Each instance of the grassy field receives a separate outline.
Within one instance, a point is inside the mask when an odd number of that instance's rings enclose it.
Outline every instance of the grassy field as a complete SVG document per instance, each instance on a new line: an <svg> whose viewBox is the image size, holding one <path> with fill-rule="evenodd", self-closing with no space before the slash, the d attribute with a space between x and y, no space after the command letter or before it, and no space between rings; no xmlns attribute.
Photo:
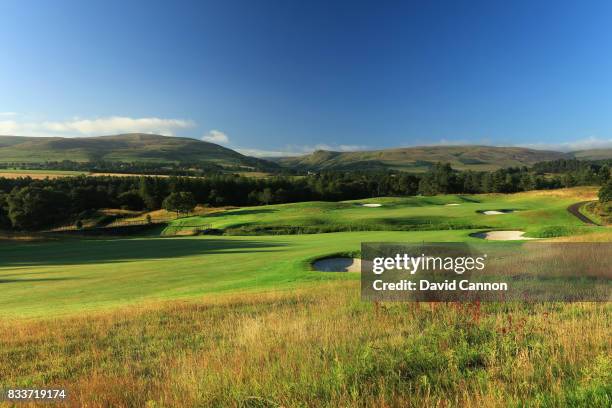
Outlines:
<svg viewBox="0 0 612 408"><path fill-rule="evenodd" d="M29 177L35 179L55 178L72 176L85 175L90 174L86 172L76 171L48 170L38 170L16 169L0 169L0 177L9 178L14 178Z"/></svg>
<svg viewBox="0 0 612 408"><path fill-rule="evenodd" d="M527 236L546 237L591 232L581 221L567 212L567 206L585 197L595 197L596 189L582 188L561 192L545 194L532 192L509 195L497 194L469 195L454 195L427 197L381 198L342 202L313 202L255 207L225 211L203 216L184 218L171 223L165 231L166 235L196 225L209 224L212 228L226 230L233 234L252 234L373 230L446 230L469 229L521 229L527 232ZM487 210L514 210L511 214L483 215ZM381 207L363 207L368 204L381 204Z"/></svg>
<svg viewBox="0 0 612 408"><path fill-rule="evenodd" d="M360 301L358 273L322 273L311 270L309 262L324 255L357 251L363 241L474 241L471 229L396 231L406 224L463 227L481 222L494 229L522 229L534 234L561 228L566 235L575 229L584 234L560 238L564 240L612 241L610 228L586 226L565 210L569 204L592 198L595 189L574 189L549 192L498 195L391 198L341 203L308 203L230 210L201 217L218 228L239 228L242 224L276 226L364 225L385 230L286 235L163 237L155 236L114 239L69 239L26 242L0 241L0 387L67 387L72 397L70 405L82 407L186 406L295 407L378 406L382 407L561 406L608 407L612 401L612 306L608 303L375 304ZM517 209L516 213L486 216L477 211ZM366 202L383 204L376 208L361 207Z"/></svg>
<svg viewBox="0 0 612 408"><path fill-rule="evenodd" d="M431 231L427 232L362 232L288 236L147 238L67 240L22 243L0 242L0 282L2 289L0 300L0 315L4 317L42 317L133 304L148 300L200 297L207 294L230 293L237 291L252 291L294 289L305 284L337 279L359 279L357 274L329 274L315 273L309 269L309 260L330 254L358 250L362 241L443 241L464 240L468 234L464 231Z"/></svg>
<svg viewBox="0 0 612 408"><path fill-rule="evenodd" d="M191 407L200 406L261 407L425 407L497 407L518 406L541 407L606 407L610 406L612 362L610 357L611 311L610 304L492 304L474 305L444 304L375 304L359 302L357 281L329 282L296 290L206 298L191 302L177 301L146 304L109 312L83 313L74 317L33 322L0 321L0 386L32 386L46 384L67 388L73 399L72 407Z"/></svg>

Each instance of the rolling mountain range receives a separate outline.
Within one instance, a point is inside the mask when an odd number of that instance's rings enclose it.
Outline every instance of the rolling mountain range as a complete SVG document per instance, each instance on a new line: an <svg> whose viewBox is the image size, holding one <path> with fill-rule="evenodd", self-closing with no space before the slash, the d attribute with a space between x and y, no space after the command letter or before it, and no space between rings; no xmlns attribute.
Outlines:
<svg viewBox="0 0 612 408"><path fill-rule="evenodd" d="M492 170L505 167L530 166L538 162L572 157L571 154L552 151L537 150L517 147L503 147L467 145L465 146L433 146L400 148L371 151L335 152L318 150L306 156L280 158L276 160L282 165L302 169L314 170L331 169L382 169L387 168L408 171L424 171L436 162L449 162L453 168L463 170Z"/></svg>
<svg viewBox="0 0 612 408"><path fill-rule="evenodd" d="M175 137L137 133L107 136L75 138L0 136L0 163L35 163L68 160L82 162L101 160L113 162L189 163L210 164L222 167L241 167L246 169L253 168L264 169L277 168L277 165L268 161L243 155L235 151L213 143L206 142L191 138Z"/></svg>
<svg viewBox="0 0 612 408"><path fill-rule="evenodd" d="M576 158L586 160L612 159L612 149L586 150L568 153L515 147L475 146L434 146L399 148L370 151L338 152L321 150L303 156L263 159L246 156L231 149L197 139L146 134L122 134L120 135L75 138L0 136L0 163L36 163L67 160L82 162L101 160L113 162L194 163L215 165L222 168L263 169L273 171L282 167L303 170L370 170L393 169L418 172L426 170L436 162L449 162L453 168L460 170L491 170L508 167L530 166L538 162L566 158Z"/></svg>

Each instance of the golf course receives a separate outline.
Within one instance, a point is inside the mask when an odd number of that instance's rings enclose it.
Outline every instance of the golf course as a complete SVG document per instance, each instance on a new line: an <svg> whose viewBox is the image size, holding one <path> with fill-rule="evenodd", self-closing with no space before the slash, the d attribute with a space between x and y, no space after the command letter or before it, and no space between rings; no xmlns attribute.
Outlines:
<svg viewBox="0 0 612 408"><path fill-rule="evenodd" d="M162 228L135 237L82 239L78 237L0 243L0 280L4 294L0 300L0 313L7 318L58 316L86 310L105 309L148 301L179 299L196 299L206 295L253 291L286 290L333 280L359 280L359 274L323 274L314 272L310 265L316 259L340 253L355 253L363 242L444 242L483 241L473 234L493 230L518 230L526 233L525 237L540 238L605 233L607 228L585 224L566 209L572 203L594 196L596 189L581 188L548 192L530 192L511 195L454 195L427 197L383 198L344 202L313 202L253 207L216 212L206 216L181 218ZM201 223L234 235L171 236ZM381 207L367 207L366 203L378 203ZM486 211L501 212L487 216Z"/></svg>
<svg viewBox="0 0 612 408"><path fill-rule="evenodd" d="M329 273L315 271L311 265L317 259L338 254L357 255L362 242L487 242L478 235L491 231L520 231L530 238L590 241L612 241L608 227L588 225L566 209L574 203L595 199L597 189L588 187L512 194L453 195L379 198L344 202L310 202L227 209L200 216L181 218L131 237L51 236L47 239L0 241L0 387L44 383L68 388L75 406L358 406L365 405L392 406L560 406L609 406L611 377L610 338L612 334L609 303L378 304L359 301L359 272ZM198 224L207 224L217 235L176 236Z"/></svg>

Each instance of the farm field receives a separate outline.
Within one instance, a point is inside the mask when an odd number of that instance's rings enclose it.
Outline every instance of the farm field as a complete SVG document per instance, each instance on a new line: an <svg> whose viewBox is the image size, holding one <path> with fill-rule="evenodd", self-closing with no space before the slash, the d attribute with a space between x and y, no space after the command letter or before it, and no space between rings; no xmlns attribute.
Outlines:
<svg viewBox="0 0 612 408"><path fill-rule="evenodd" d="M360 230L325 233L261 235L262 230L242 230L252 234L180 237L148 236L124 238L39 240L31 242L0 241L0 387L52 384L70 389L73 406L257 406L469 406L609 406L612 389L611 305L607 303L374 304L360 301L358 273L320 273L309 268L313 260L330 254L358 252L361 242L373 241L432 242L483 241L469 234L489 229L522 230L532 235L561 235L560 240L612 241L610 228L585 225L566 210L570 204L591 199L596 189L583 188L544 192L498 195L385 198L338 203L305 203L235 209L176 221L175 230L185 223L206 222L227 232L242 225L318 227L327 224L346 226L363 224ZM512 210L517 212L487 215L483 211ZM406 225L427 230L399 230ZM382 204L378 207L366 207L362 204Z"/></svg>
<svg viewBox="0 0 612 408"><path fill-rule="evenodd" d="M13 179L23 177L29 177L35 179L55 178L72 176L87 175L90 173L78 171L48 170L38 170L16 169L0 169L0 177L9 178Z"/></svg>

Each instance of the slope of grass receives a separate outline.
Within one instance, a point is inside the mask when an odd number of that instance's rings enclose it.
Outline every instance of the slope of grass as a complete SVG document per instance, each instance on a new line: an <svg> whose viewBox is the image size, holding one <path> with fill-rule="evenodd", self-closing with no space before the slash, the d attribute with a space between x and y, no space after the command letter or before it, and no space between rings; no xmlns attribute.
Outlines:
<svg viewBox="0 0 612 408"><path fill-rule="evenodd" d="M360 302L358 282L332 282L291 291L228 296L190 302L164 302L61 319L14 322L0 321L0 388L51 385L67 389L72 406L103 407L225 406L230 407L442 407L609 407L612 401L611 306L605 303L551 304L376 304Z"/></svg>
<svg viewBox="0 0 612 408"><path fill-rule="evenodd" d="M580 212L590 219L596 223L600 225L608 225L612 224L612 215L610 211L606 211L603 204L599 203L598 201L594 201L584 205L580 208ZM610 206L610 204L607 205Z"/></svg>
<svg viewBox="0 0 612 408"><path fill-rule="evenodd" d="M196 225L208 225L216 229L224 229L230 234L242 235L246 234L380 230L440 230L473 229L521 229L535 232L541 228L561 226L568 228L583 227L582 222L567 212L566 208L586 192L593 193L594 189L583 188L570 190L573 194L554 197L538 192L514 194L453 195L428 197L380 198L335 203L331 202L313 202L244 208L217 213L206 216L185 218L171 223L165 232L169 234ZM497 215L484 215L482 211L508 209L516 212ZM381 204L381 207L363 207L367 203Z"/></svg>
<svg viewBox="0 0 612 408"><path fill-rule="evenodd" d="M0 242L0 285L2 289L0 300L0 315L4 317L45 316L137 303L144 300L186 298L208 294L240 291L291 288L310 282L333 279L358 279L352 274L323 274L310 271L309 260L332 253L359 250L361 241L421 241L446 241L467 239L464 231L432 231L427 233L393 232L372 232L290 236L228 237L209 237L66 240L24 243Z"/></svg>
<svg viewBox="0 0 612 408"><path fill-rule="evenodd" d="M573 152L573 154L577 159L582 160L599 160L612 159L612 148L602 148L600 149L596 149L584 150Z"/></svg>

